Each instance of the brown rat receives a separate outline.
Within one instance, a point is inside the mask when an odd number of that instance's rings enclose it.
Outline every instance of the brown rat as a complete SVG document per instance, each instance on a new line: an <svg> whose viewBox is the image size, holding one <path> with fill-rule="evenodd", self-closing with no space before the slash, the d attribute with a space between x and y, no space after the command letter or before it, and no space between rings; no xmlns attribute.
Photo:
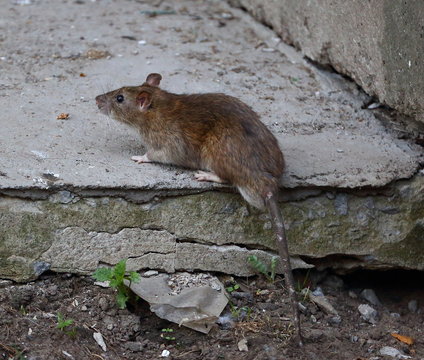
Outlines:
<svg viewBox="0 0 424 360"><path fill-rule="evenodd" d="M227 95L215 93L201 94L173 94L159 88L162 75L152 73L141 86L124 87L96 97L96 102L101 112L119 121L134 127L139 131L147 151L144 155L131 157L139 163L154 162L170 164L200 170L195 176L198 181L227 182L237 187L246 201L259 209L268 208L277 236L277 245L284 269L284 273L292 302L294 318L300 341L300 321L283 222L276 198L279 190L278 186L284 167L284 158L276 139L250 107L236 98Z"/></svg>

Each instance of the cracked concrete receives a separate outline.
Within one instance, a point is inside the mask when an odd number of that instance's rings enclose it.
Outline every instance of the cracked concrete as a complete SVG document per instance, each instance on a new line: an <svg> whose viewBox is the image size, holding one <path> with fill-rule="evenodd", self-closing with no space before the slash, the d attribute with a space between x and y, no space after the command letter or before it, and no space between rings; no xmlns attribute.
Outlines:
<svg viewBox="0 0 424 360"><path fill-rule="evenodd" d="M266 215L248 207L238 194L209 191L204 193L159 198L140 204L115 197L74 198L72 202L57 202L61 195L51 196L49 200L35 200L4 197L0 199L0 265L1 277L22 281L32 279L49 268L54 271L88 274L101 264L114 264L123 258L128 258L128 265L132 270L155 269L170 272L181 270L216 271L240 275L249 275L255 273L246 260L249 255L256 255L266 264L277 254L269 220ZM294 268L306 268L311 266L330 267L342 270L356 268L385 269L389 268L424 269L424 254L422 250L422 236L424 229L424 176L418 176L413 179L401 181L377 193L373 190L361 193L326 190L303 198L287 199L281 206L285 221Z"/></svg>
<svg viewBox="0 0 424 360"><path fill-rule="evenodd" d="M99 114L94 103L95 95L118 86L140 84L149 72L161 72L165 89L176 92L223 92L239 97L254 108L278 139L286 157L287 169L280 183L285 189L285 209L292 253L315 259L337 253L372 256L368 266L422 268L424 260L407 256L417 240L421 221L413 214L423 214L419 205L422 177L418 174L423 158L422 149L408 137L379 120L388 116L383 110L361 109L369 99L356 85L334 74L323 71L304 61L301 55L278 39L275 34L239 10L231 8L224 2L211 0L199 3L186 0L177 2L163 1L159 8L170 7L177 13L149 18L139 12L156 8L153 2L124 2L115 0L75 2L46 0L20 6L10 2L0 8L0 105L2 112L0 119L0 229L0 276L20 280L34 278L46 265L57 271L89 272L101 262L113 263L126 256L134 269L150 267L170 271L187 268L246 274L252 271L244 260L246 251L272 257L274 242L265 215L252 211L229 187L195 182L191 171L153 164L137 165L128 159L143 151L137 133ZM397 196L372 196L373 201L388 209L389 213L370 207L364 199L343 189L389 187ZM404 186L411 191L402 202L399 180L411 178ZM397 243L403 250L402 257L390 253ZM68 113L70 118L56 119L62 113ZM220 254L216 259L206 254ZM393 201L397 210L390 210Z"/></svg>

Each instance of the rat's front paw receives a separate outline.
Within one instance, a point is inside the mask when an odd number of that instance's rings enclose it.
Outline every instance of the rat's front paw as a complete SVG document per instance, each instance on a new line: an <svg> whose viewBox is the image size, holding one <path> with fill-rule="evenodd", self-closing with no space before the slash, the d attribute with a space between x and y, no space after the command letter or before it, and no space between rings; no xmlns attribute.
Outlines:
<svg viewBox="0 0 424 360"><path fill-rule="evenodd" d="M225 181L218 177L215 173L202 171L199 171L194 175L196 180L201 181L205 181L221 183L225 183Z"/></svg>

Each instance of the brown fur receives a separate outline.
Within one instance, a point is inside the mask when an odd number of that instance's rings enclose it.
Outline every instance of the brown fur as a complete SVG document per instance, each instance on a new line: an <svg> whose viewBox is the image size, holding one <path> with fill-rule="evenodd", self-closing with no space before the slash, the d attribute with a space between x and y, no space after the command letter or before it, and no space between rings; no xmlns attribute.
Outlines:
<svg viewBox="0 0 424 360"><path fill-rule="evenodd" d="M169 93L146 82L139 87L126 87L98 96L96 99L102 111L122 122L137 128L147 149L147 155L153 161L172 164L189 168L206 170L214 172L222 179L237 187L248 202L259 208L263 208L265 195L269 191L276 193L278 189L278 183L283 171L284 161L276 139L250 107L236 98L222 94L208 94L180 95ZM140 96L151 104L143 112L137 100ZM120 104L116 100L117 95L124 95L124 101Z"/></svg>

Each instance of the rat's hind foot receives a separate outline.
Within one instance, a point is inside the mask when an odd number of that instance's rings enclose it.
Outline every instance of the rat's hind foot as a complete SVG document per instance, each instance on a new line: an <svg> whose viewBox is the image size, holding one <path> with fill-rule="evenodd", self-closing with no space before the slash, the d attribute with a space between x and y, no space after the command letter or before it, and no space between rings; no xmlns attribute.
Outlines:
<svg viewBox="0 0 424 360"><path fill-rule="evenodd" d="M221 183L225 183L225 181L212 172L199 171L194 175L196 180L201 181L205 181Z"/></svg>
<svg viewBox="0 0 424 360"><path fill-rule="evenodd" d="M132 156L131 159L139 164L145 163L149 163L152 161L148 158L147 153L141 156Z"/></svg>

